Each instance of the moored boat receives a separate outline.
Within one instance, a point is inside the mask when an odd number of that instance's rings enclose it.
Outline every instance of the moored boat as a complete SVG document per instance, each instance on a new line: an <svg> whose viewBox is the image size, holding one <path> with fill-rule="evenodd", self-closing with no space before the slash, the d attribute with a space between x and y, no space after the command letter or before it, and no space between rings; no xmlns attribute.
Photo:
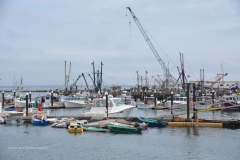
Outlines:
<svg viewBox="0 0 240 160"><path fill-rule="evenodd" d="M82 125L75 123L71 123L68 127L68 131L71 133L82 133L83 132L83 128Z"/></svg>
<svg viewBox="0 0 240 160"><path fill-rule="evenodd" d="M108 99L108 108L106 105L106 98L99 98L93 99L92 107L91 108L89 112L83 113L84 116L97 117L107 117L107 107L108 109L108 117L120 117L118 118L128 117L131 112L135 106L130 105L126 105L124 101L120 98L114 98L109 96Z"/></svg>
<svg viewBox="0 0 240 160"><path fill-rule="evenodd" d="M163 127L167 125L167 121L161 120L157 120L149 118L145 118L140 116L138 116L139 121L142 122L148 123L148 127Z"/></svg>
<svg viewBox="0 0 240 160"><path fill-rule="evenodd" d="M136 127L141 126L143 130L147 129L148 127L148 123L142 122L144 123L134 122L133 122L121 119L118 119L114 121L121 124L133 125L132 126Z"/></svg>
<svg viewBox="0 0 240 160"><path fill-rule="evenodd" d="M135 127L131 125L124 125L119 123L113 122L111 124L110 122L107 126L107 128L111 131L116 132L131 133L142 133L142 127L138 126L139 127Z"/></svg>
<svg viewBox="0 0 240 160"><path fill-rule="evenodd" d="M185 109L187 104L187 97L182 94L178 95L179 94L173 96L173 108L178 109ZM170 107L172 102L171 101L171 97L170 97L167 99L166 106Z"/></svg>
<svg viewBox="0 0 240 160"><path fill-rule="evenodd" d="M153 106L155 103L155 99L152 95L151 97L145 97L143 102L142 103L138 103L137 106L138 109L150 109L152 105ZM156 104L159 105L160 105L160 101L157 101Z"/></svg>
<svg viewBox="0 0 240 160"><path fill-rule="evenodd" d="M46 117L39 114L36 114L31 117L31 122L34 124L32 125L39 126L44 126L48 125L48 122Z"/></svg>
<svg viewBox="0 0 240 160"><path fill-rule="evenodd" d="M222 96L221 100L220 98L220 103L222 107L223 110L240 110L240 96L239 96L235 94L228 96Z"/></svg>

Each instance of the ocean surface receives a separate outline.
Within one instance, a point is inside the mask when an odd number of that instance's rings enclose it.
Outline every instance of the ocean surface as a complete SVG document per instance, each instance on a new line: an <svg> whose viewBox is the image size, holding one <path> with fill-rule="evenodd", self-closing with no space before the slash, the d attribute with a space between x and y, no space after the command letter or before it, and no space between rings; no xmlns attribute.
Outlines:
<svg viewBox="0 0 240 160"><path fill-rule="evenodd" d="M64 128L53 128L49 125L44 127L38 126L33 126L32 124L14 125L2 124L0 127L0 160L33 160L43 159L58 160L72 159L97 160L110 160L114 159L119 160L143 160L152 159L175 160L199 160L203 159L210 160L239 160L240 156L239 152L240 148L240 129L216 128L169 127L161 128L149 128L141 134L134 134L106 133L86 132L79 134L71 134ZM199 113L199 118L203 118L240 119L240 112L234 112L213 111L207 112ZM82 109L49 109L49 115L77 115L82 113ZM166 114L167 111L160 111L157 113L152 110L143 110L135 108L130 116L142 115L143 116L152 116L156 114Z"/></svg>

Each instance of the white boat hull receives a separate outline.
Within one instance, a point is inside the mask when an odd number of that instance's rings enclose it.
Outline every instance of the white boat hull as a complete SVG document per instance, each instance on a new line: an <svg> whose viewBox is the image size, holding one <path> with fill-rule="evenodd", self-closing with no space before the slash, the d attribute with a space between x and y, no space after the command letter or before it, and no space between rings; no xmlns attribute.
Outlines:
<svg viewBox="0 0 240 160"><path fill-rule="evenodd" d="M90 112L83 113L83 116L96 117L107 117L107 112L106 108L104 111L100 108L94 107L94 108L92 107L90 111ZM122 118L129 117L130 114L134 107L126 109L125 109L121 111L117 112L110 112L108 113L108 117L113 118ZM108 109L111 110L111 108Z"/></svg>
<svg viewBox="0 0 240 160"><path fill-rule="evenodd" d="M65 108L80 108L85 107L88 105L82 101L64 101L64 104Z"/></svg>
<svg viewBox="0 0 240 160"><path fill-rule="evenodd" d="M138 104L137 107L139 109L150 109L150 104Z"/></svg>
<svg viewBox="0 0 240 160"><path fill-rule="evenodd" d="M16 101L15 104L16 111L21 112L22 112L25 107L26 109L26 101Z"/></svg>

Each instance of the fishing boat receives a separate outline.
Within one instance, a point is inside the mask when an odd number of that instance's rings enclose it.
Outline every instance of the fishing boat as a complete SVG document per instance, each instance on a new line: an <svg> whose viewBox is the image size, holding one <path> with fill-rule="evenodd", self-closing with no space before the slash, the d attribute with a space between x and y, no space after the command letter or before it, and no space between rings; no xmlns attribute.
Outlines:
<svg viewBox="0 0 240 160"><path fill-rule="evenodd" d="M240 110L240 96L236 95L237 94L233 94L229 96L222 96L221 100L220 98L220 103L222 107L223 110Z"/></svg>
<svg viewBox="0 0 240 160"><path fill-rule="evenodd" d="M111 131L116 132L131 133L142 133L142 127L138 126L140 127L135 127L131 125L124 125L119 123L113 122L111 124L110 122L107 126L107 128Z"/></svg>
<svg viewBox="0 0 240 160"><path fill-rule="evenodd" d="M83 116L98 117L116 117L120 118L128 117L131 112L135 106L131 105L126 105L124 101L120 98L115 98L111 96L109 96L108 99L108 107L107 109L106 102L106 97L93 99L92 106L89 112L83 113ZM108 114L107 116L107 112L108 110Z"/></svg>
<svg viewBox="0 0 240 160"><path fill-rule="evenodd" d="M89 103L91 99L87 97L81 96L71 96L73 97L69 97L65 99L63 103L64 103L66 109L67 108L84 108L82 107L86 108L89 108L90 104L89 106Z"/></svg>
<svg viewBox="0 0 240 160"><path fill-rule="evenodd" d="M173 105L174 109L182 109L186 108L187 104L187 97L182 94L178 95L180 94L177 94L173 96ZM166 106L170 107L172 102L171 97L168 97L166 104Z"/></svg>
<svg viewBox="0 0 240 160"><path fill-rule="evenodd" d="M19 98L15 98L15 104L14 104L16 111L21 112L25 109L23 108L26 108L26 96L20 96ZM29 108L34 107L35 107L37 101L37 97L32 97L30 101L30 97L28 100Z"/></svg>
<svg viewBox="0 0 240 160"><path fill-rule="evenodd" d="M82 125L75 123L71 123L68 127L68 131L71 133L82 133L83 132L83 128Z"/></svg>
<svg viewBox="0 0 240 160"><path fill-rule="evenodd" d="M156 99L152 96L150 97L145 97L143 103L138 103L137 106L138 109L150 109L152 105L153 106L154 106L155 100L153 99ZM157 101L156 105L160 105L160 101Z"/></svg>
<svg viewBox="0 0 240 160"><path fill-rule="evenodd" d="M44 126L48 125L48 122L46 117L39 114L36 114L31 117L31 122L34 124L32 125L39 126Z"/></svg>
<svg viewBox="0 0 240 160"><path fill-rule="evenodd" d="M142 122L148 123L148 127L163 127L167 125L167 121L161 120L157 120L149 118L145 118L140 116L138 116L139 121Z"/></svg>
<svg viewBox="0 0 240 160"><path fill-rule="evenodd" d="M84 132L85 131L96 132L108 132L109 130L110 129L96 127L83 127Z"/></svg>
<svg viewBox="0 0 240 160"><path fill-rule="evenodd" d="M52 105L51 107L51 102L53 102L53 104L57 102L59 102L60 97L56 94L48 93L44 96L41 96L37 97L37 101L41 104L43 108L53 107Z"/></svg>

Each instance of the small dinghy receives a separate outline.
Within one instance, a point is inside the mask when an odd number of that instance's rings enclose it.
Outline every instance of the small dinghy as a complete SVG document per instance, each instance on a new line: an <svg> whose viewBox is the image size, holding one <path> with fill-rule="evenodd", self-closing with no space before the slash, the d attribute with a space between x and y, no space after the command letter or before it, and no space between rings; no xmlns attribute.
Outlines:
<svg viewBox="0 0 240 160"><path fill-rule="evenodd" d="M145 118L140 116L138 118L140 122L148 123L148 127L163 127L167 125L167 121L161 120L157 120L149 118Z"/></svg>
<svg viewBox="0 0 240 160"><path fill-rule="evenodd" d="M142 133L142 128L141 126L135 127L131 125L122 124L114 122L110 123L107 125L107 128L111 131L115 132L130 133Z"/></svg>
<svg viewBox="0 0 240 160"><path fill-rule="evenodd" d="M107 132L110 130L108 129L96 127L83 127L84 132L85 131L98 132Z"/></svg>
<svg viewBox="0 0 240 160"><path fill-rule="evenodd" d="M68 127L68 131L71 133L82 133L83 131L83 127L79 124L75 123L71 123Z"/></svg>
<svg viewBox="0 0 240 160"><path fill-rule="evenodd" d="M52 124L57 122L59 120L56 118L47 118L46 121L47 119L48 123Z"/></svg>
<svg viewBox="0 0 240 160"><path fill-rule="evenodd" d="M56 122L52 124L51 127L58 128L67 128L67 122Z"/></svg>
<svg viewBox="0 0 240 160"><path fill-rule="evenodd" d="M31 117L31 122L34 124L32 125L39 126L44 126L48 125L48 122L46 117L39 114L36 114Z"/></svg>
<svg viewBox="0 0 240 160"><path fill-rule="evenodd" d="M141 126L143 129L144 130L146 130L148 127L148 123L143 122L143 123L129 121L122 119L119 119L115 120L115 122L123 124L132 125L135 127Z"/></svg>

